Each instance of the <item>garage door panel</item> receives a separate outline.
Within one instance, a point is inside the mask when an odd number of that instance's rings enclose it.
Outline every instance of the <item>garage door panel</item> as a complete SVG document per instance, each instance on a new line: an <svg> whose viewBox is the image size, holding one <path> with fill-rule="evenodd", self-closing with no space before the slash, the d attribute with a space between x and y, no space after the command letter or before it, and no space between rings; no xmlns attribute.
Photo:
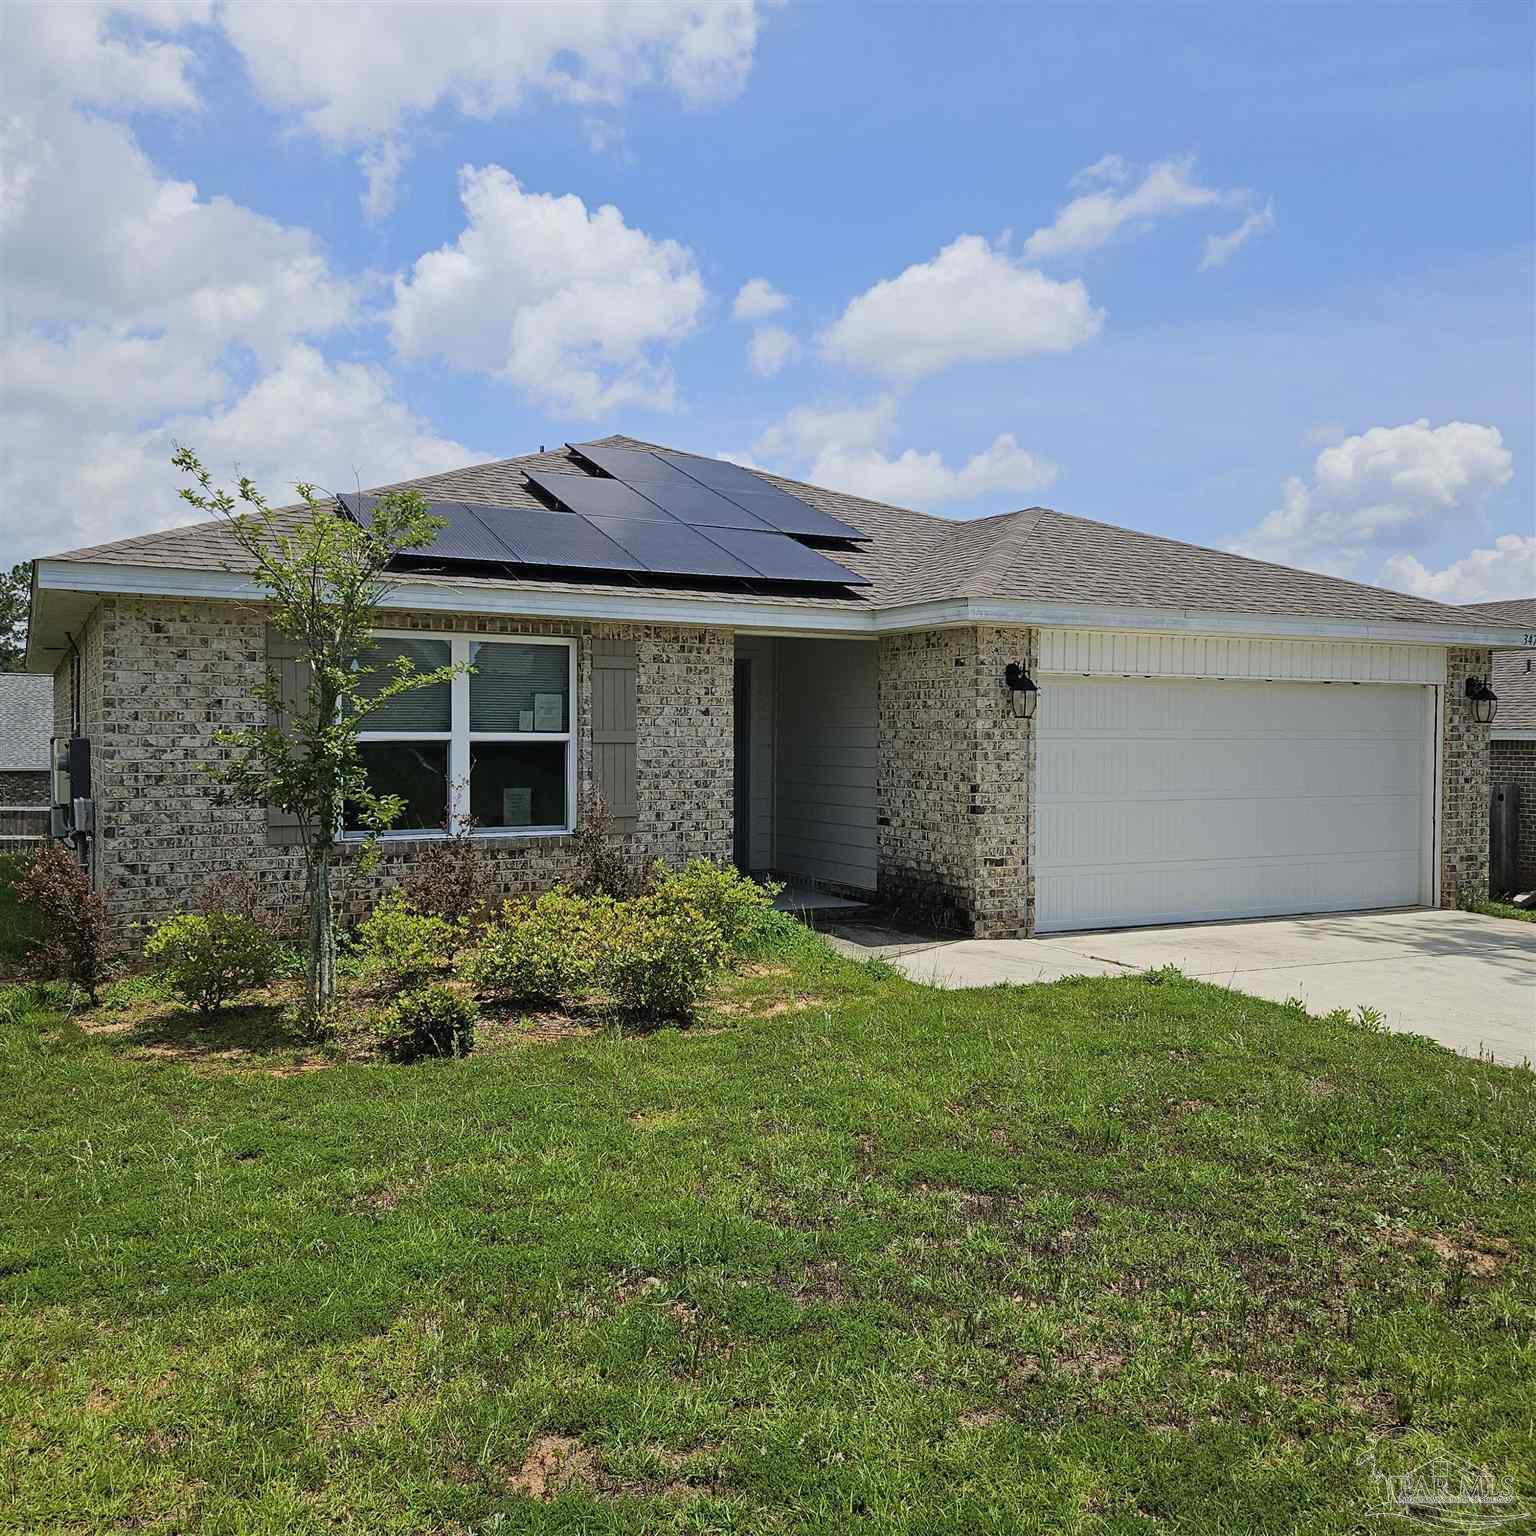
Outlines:
<svg viewBox="0 0 1536 1536"><path fill-rule="evenodd" d="M1425 818L1425 714L1423 689L1408 686L1046 680L1037 721L1036 927L1043 930L1413 904L1421 899Z"/></svg>

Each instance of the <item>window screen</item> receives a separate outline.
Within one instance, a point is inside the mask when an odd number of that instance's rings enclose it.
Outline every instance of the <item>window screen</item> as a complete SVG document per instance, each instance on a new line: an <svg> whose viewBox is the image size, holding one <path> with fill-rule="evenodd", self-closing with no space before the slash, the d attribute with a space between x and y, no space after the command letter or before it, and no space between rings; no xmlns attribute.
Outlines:
<svg viewBox="0 0 1536 1536"><path fill-rule="evenodd" d="M419 732L449 732L451 728L451 683L445 682L416 688L399 695L364 717L360 728L368 733ZM446 639L378 638L366 664L374 670L360 681L358 693L361 698L371 697L393 679L396 657L407 656L418 673L435 670L450 663L450 644Z"/></svg>
<svg viewBox="0 0 1536 1536"><path fill-rule="evenodd" d="M470 732L567 732L570 728L569 699L570 650L563 645L474 642L470 644L470 660L474 670L469 678Z"/></svg>

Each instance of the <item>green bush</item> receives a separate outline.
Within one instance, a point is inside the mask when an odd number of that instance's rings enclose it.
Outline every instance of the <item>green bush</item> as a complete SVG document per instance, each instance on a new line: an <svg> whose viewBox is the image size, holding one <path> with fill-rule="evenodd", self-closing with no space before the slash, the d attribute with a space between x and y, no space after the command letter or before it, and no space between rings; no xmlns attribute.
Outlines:
<svg viewBox="0 0 1536 1536"><path fill-rule="evenodd" d="M657 893L618 905L600 956L598 975L605 989L611 992L621 1014L653 1020L690 1017L726 957L726 946L718 928L697 905L674 893Z"/></svg>
<svg viewBox="0 0 1536 1536"><path fill-rule="evenodd" d="M420 987L449 969L458 938L457 928L444 917L421 913L403 891L396 889L386 893L358 928L356 951L361 974L387 991L405 991Z"/></svg>
<svg viewBox="0 0 1536 1536"><path fill-rule="evenodd" d="M19 854L0 854L0 969L9 969L19 964L39 935L40 919L32 908L22 903L18 888L28 866L28 856Z"/></svg>
<svg viewBox="0 0 1536 1536"><path fill-rule="evenodd" d="M533 898L506 900L500 914L482 930L476 947L463 958L459 973L476 991L512 1002L557 1002L579 997L593 988L599 954L617 906L606 896L579 897L561 885Z"/></svg>
<svg viewBox="0 0 1536 1536"><path fill-rule="evenodd" d="M658 861L654 869L652 895L666 903L681 902L696 908L718 931L727 949L734 953L751 944L756 930L772 910L773 900L781 886L759 884L731 867L696 858L674 872Z"/></svg>
<svg viewBox="0 0 1536 1536"><path fill-rule="evenodd" d="M477 1014L473 1004L447 985L439 983L404 992L378 1018L376 1029L379 1051L391 1060L405 1064L427 1057L467 1056L472 1048Z"/></svg>
<svg viewBox="0 0 1536 1536"><path fill-rule="evenodd" d="M226 1000L242 991L270 981L278 959L278 946L272 936L252 919L217 910L206 914L179 913L155 925L145 946L145 953L176 993L206 1018L216 1014Z"/></svg>

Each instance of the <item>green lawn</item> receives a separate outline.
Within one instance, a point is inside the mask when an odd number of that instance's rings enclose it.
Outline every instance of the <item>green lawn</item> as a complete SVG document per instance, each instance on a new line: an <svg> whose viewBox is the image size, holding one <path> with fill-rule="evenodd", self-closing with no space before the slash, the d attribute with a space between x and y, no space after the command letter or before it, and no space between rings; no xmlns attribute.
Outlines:
<svg viewBox="0 0 1536 1536"><path fill-rule="evenodd" d="M1529 922L1536 922L1536 909L1532 909L1519 907L1510 902L1490 899L1473 903L1469 910L1486 915L1507 918Z"/></svg>
<svg viewBox="0 0 1536 1536"><path fill-rule="evenodd" d="M0 1037L5 1143L0 1169L0 1529L35 1532L1121 1532L1309 1533L1407 1529L1370 1520L1369 1448L1384 1471L1403 1471L1443 1451L1489 1469L1536 1503L1536 1076L1165 975L942 994L834 957L809 938L783 967L734 980L695 1030L525 1043L506 1030L467 1060L404 1067L324 1064L258 1008L209 1031L153 1003L73 1021L12 996Z"/></svg>

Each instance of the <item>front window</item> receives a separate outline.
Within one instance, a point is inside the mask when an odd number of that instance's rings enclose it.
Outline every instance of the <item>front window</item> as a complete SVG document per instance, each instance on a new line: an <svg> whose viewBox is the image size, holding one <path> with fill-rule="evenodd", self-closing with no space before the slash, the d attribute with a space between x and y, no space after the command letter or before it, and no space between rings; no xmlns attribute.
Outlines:
<svg viewBox="0 0 1536 1536"><path fill-rule="evenodd" d="M361 753L374 791L401 795L406 809L390 832L398 836L458 828L469 818L483 831L548 833L569 830L574 772L572 727L574 650L573 642L424 637L384 634L377 637L371 687L382 687L397 656L407 655L418 672L453 664L474 669L447 682L408 691L366 717L359 735ZM349 833L362 830L351 809L345 823Z"/></svg>

